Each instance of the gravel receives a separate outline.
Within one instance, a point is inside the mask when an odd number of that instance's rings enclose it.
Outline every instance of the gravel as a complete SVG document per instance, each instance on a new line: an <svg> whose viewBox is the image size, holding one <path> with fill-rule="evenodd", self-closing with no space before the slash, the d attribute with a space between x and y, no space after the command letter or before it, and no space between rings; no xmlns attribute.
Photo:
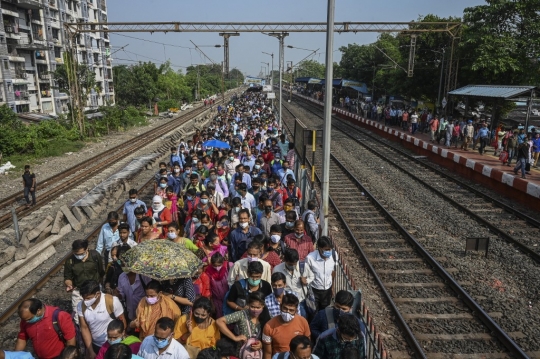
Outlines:
<svg viewBox="0 0 540 359"><path fill-rule="evenodd" d="M343 134L333 130L332 153L342 161L369 190L375 196L380 200L407 229L417 237L432 256L447 258L442 264L445 268L457 268L452 274L457 280L471 283L464 286L471 296L477 299L486 311L503 313L502 318L492 318L507 332L517 331L524 334L524 338L515 340L526 351L540 351L540 343L537 339L540 334L540 302L538 292L540 285L540 267L503 240L495 236L476 222L450 205L389 163L377 157ZM487 236L492 238L489 254L487 258L475 253L464 255L464 238ZM395 295L416 297L423 292L427 298L438 295L439 288L429 288L417 289L399 288L394 291ZM321 126L320 120L306 110L293 106L293 112L309 127ZM459 348L463 354L483 349L482 344L478 343L478 348ZM362 290L369 297L376 297L376 292L372 294L371 287L367 286ZM382 322L386 324L388 317L382 315L376 318L376 323ZM431 350L441 345L451 344L434 342L429 345ZM383 314L384 311L380 305L376 315ZM337 236L338 241L343 241L342 236ZM399 257L404 256L406 253L398 253ZM520 206L507 200L511 205ZM538 217L538 213L533 213L533 217ZM487 193L491 193L488 189L483 189ZM344 241L341 246L346 246Z"/></svg>

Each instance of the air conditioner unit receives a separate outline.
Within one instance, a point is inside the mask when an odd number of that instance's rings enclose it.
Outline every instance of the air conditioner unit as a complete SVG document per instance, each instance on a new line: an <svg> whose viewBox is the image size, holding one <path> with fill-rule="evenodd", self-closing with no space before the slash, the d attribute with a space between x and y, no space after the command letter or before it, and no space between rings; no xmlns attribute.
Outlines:
<svg viewBox="0 0 540 359"><path fill-rule="evenodd" d="M6 33L13 33L14 31L12 26L5 26L4 29Z"/></svg>
<svg viewBox="0 0 540 359"><path fill-rule="evenodd" d="M21 78L25 78L24 79L28 78L28 73L22 73L21 76Z"/></svg>

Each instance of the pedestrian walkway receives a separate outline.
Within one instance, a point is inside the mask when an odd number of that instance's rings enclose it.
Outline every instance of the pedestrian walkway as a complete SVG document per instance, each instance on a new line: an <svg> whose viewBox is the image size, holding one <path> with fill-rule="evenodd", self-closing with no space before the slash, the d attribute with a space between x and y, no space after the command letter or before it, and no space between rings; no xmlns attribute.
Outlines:
<svg viewBox="0 0 540 359"><path fill-rule="evenodd" d="M486 154L481 155L476 151L471 150L467 151L452 147L451 148L431 142L429 134L417 133L413 135L407 131L395 127L387 126L380 122L367 119L338 107L333 107L333 112L339 117L357 124L361 124L384 137L400 142L406 147L411 149L421 155L427 156L431 160L465 177L482 184L505 195L526 204L535 209L540 209L540 171L532 168L526 179L522 179L519 172L516 176L513 171L514 166L510 167L502 164L497 157L493 156L494 151L493 147L486 147ZM322 107L324 103L309 97L297 95Z"/></svg>

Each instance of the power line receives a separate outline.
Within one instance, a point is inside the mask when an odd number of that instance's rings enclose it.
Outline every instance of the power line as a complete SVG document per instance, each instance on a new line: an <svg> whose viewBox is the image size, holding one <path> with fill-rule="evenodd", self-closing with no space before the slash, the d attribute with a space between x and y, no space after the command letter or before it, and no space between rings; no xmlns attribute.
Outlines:
<svg viewBox="0 0 540 359"><path fill-rule="evenodd" d="M126 37L142 41L158 44L166 46L176 47L178 48L193 49L192 47L188 47L179 45L169 44L151 40L144 39L132 36L116 33L114 33L114 35Z"/></svg>

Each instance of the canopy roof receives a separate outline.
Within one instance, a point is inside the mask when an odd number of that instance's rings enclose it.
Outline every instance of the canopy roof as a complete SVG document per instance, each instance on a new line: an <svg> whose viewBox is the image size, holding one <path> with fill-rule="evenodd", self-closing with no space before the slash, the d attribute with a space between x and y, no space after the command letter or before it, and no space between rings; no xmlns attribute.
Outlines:
<svg viewBox="0 0 540 359"><path fill-rule="evenodd" d="M537 90L536 86L514 86L492 85L469 85L449 92L450 95L478 97L496 98L509 99L522 95L530 95L532 90Z"/></svg>

